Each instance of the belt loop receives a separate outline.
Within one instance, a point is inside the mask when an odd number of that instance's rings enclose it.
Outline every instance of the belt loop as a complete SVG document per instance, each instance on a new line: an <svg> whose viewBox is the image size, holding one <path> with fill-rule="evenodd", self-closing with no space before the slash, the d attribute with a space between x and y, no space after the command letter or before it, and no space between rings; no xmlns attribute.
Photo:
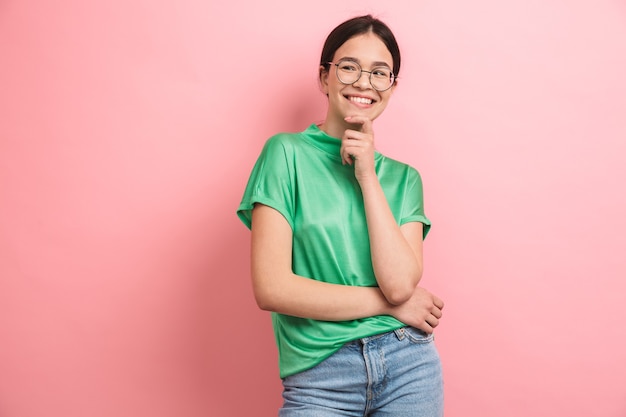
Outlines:
<svg viewBox="0 0 626 417"><path fill-rule="evenodd" d="M403 340L405 336L405 328L402 328L394 330L394 332L398 340Z"/></svg>

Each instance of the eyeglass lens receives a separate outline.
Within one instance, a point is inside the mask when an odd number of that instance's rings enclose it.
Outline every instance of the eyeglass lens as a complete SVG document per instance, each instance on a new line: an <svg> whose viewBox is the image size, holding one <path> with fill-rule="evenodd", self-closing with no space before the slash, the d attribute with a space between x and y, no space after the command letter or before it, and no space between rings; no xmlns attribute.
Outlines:
<svg viewBox="0 0 626 417"><path fill-rule="evenodd" d="M370 71L364 71L358 63L350 60L343 60L335 64L337 67L337 74L339 81L345 84L353 84L360 78L363 72L369 73L370 82L373 88L379 91L384 91L391 87L394 79L392 71L388 68L384 67L378 67L374 68Z"/></svg>

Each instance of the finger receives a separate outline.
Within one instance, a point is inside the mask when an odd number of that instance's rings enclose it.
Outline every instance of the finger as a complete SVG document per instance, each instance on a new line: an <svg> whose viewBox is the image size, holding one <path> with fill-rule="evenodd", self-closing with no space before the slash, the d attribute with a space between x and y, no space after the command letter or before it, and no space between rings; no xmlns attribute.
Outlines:
<svg viewBox="0 0 626 417"><path fill-rule="evenodd" d="M433 332L433 327L427 321L423 321L423 322L416 326L415 327L424 332L428 334L434 333Z"/></svg>
<svg viewBox="0 0 626 417"><path fill-rule="evenodd" d="M347 152L343 151L341 152L341 156L342 164L344 165L348 164L349 165L353 164L351 163L353 162L351 157Z"/></svg>
<svg viewBox="0 0 626 417"><path fill-rule="evenodd" d="M343 134L342 139L343 141L347 141L351 140L356 141L364 141L372 138L372 134L367 132L363 132L351 129L346 129Z"/></svg>
<svg viewBox="0 0 626 417"><path fill-rule="evenodd" d="M340 153L343 165L344 164L352 165L352 164L356 159L349 150L343 149Z"/></svg>
<svg viewBox="0 0 626 417"><path fill-rule="evenodd" d="M443 300L442 300L438 297L433 295L433 302L439 309L443 309L444 308L444 304Z"/></svg>
<svg viewBox="0 0 626 417"><path fill-rule="evenodd" d="M433 329L438 326L439 322L439 321L435 316L431 315L429 315L425 320Z"/></svg>
<svg viewBox="0 0 626 417"><path fill-rule="evenodd" d="M340 152L343 158L347 158L351 155L354 160L359 155L360 155L367 151L368 144L364 142L356 139L343 139L342 146L341 144Z"/></svg>
<svg viewBox="0 0 626 417"><path fill-rule="evenodd" d="M360 154L368 150L365 146L352 144L353 143L347 143L342 147L341 152L346 152L353 155Z"/></svg>
<svg viewBox="0 0 626 417"><path fill-rule="evenodd" d="M372 135L366 134L352 130L346 130L343 137L340 151L343 159L347 159L350 155L352 160L358 159L358 156L371 150L372 143Z"/></svg>
<svg viewBox="0 0 626 417"><path fill-rule="evenodd" d="M442 311L438 307L434 307L430 313L438 319L440 319L442 316Z"/></svg>
<svg viewBox="0 0 626 417"><path fill-rule="evenodd" d="M373 133L372 124L372 120L364 116L354 115L356 116L347 116L344 120L349 123L353 124L357 124L361 125L361 127L360 131L366 133Z"/></svg>
<svg viewBox="0 0 626 417"><path fill-rule="evenodd" d="M350 146L346 145L345 141L344 141L341 146L340 151L340 155L344 164L347 163L351 163L352 161L350 157L351 149L350 151Z"/></svg>

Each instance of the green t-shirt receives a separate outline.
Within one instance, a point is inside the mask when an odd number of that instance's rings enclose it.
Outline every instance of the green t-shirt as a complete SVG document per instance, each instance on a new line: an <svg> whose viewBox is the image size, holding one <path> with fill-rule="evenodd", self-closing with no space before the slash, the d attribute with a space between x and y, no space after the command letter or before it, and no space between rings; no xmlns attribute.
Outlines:
<svg viewBox="0 0 626 417"><path fill-rule="evenodd" d="M295 274L329 283L357 286L377 286L372 264L363 200L360 187L355 177L353 165L343 165L339 154L341 141L326 134L314 124L302 133L278 133L267 141L252 171L237 214L247 227L251 228L251 213L255 202L272 207L283 215L293 231L292 269ZM272 313L273 326L279 353L280 376L284 377L313 367L335 352L346 342L403 327L403 323L390 316L377 316L355 320L335 322L314 320ZM417 221L424 223L424 238L428 232L431 223L424 215L421 177L416 169L375 152L375 169L392 212L398 224Z"/></svg>

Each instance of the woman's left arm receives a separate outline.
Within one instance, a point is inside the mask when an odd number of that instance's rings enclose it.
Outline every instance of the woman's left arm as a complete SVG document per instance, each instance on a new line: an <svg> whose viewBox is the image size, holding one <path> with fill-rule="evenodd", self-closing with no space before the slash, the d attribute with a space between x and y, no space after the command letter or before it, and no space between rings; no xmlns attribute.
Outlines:
<svg viewBox="0 0 626 417"><path fill-rule="evenodd" d="M341 155L345 163L355 163L355 176L360 185L363 197L369 236L373 268L379 287L387 300L394 305L402 304L412 296L421 278L423 269L423 224L419 222L412 222L399 226L394 218L375 171L374 162L374 138L371 120L360 116L354 116L345 119L356 127L361 126L360 130L352 129L346 130L342 139Z"/></svg>

